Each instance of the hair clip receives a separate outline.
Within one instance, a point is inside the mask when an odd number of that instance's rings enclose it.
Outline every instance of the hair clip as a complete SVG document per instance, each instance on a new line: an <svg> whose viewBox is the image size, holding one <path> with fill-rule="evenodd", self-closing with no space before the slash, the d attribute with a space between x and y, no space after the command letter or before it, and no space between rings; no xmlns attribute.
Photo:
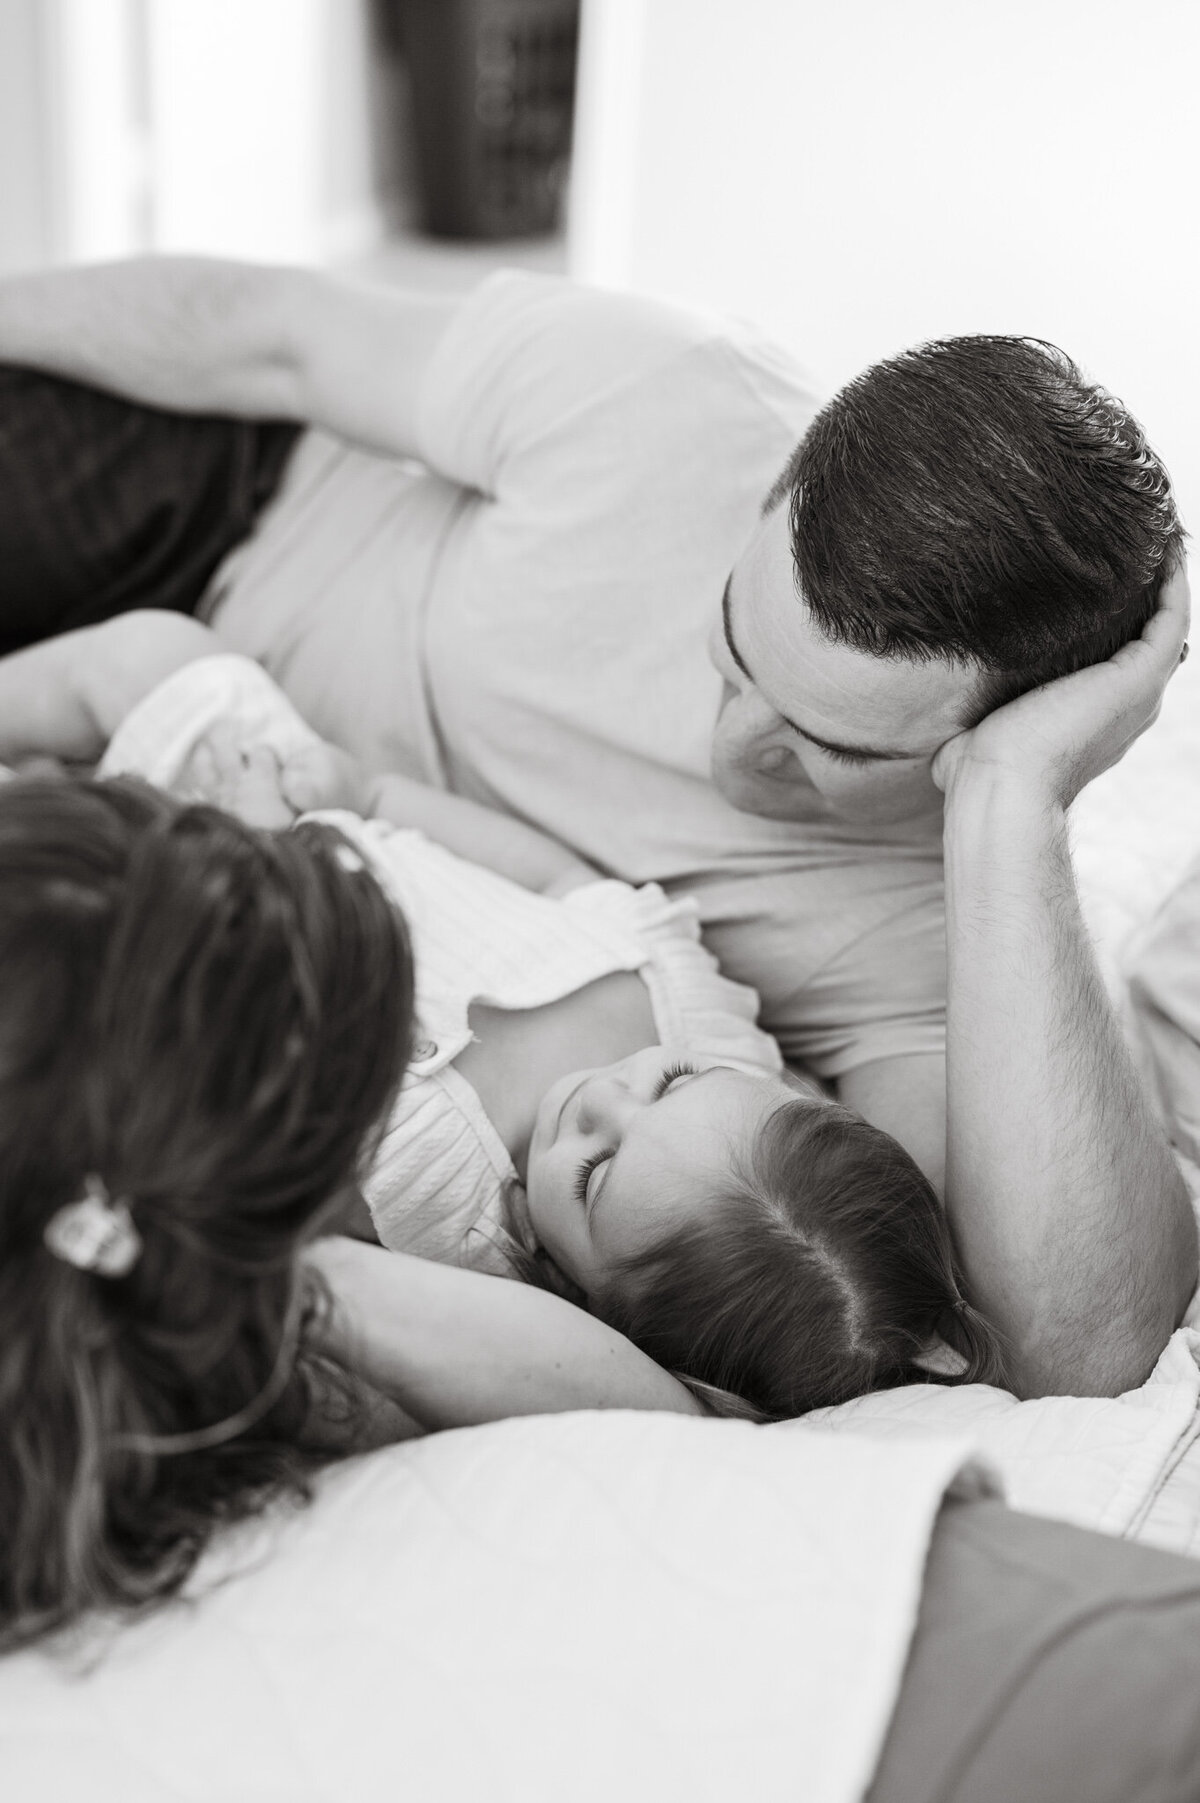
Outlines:
<svg viewBox="0 0 1200 1803"><path fill-rule="evenodd" d="M136 1263L142 1250L142 1240L133 1221L128 1202L122 1197L113 1202L101 1177L89 1174L84 1178L84 1197L59 1208L46 1225L43 1238L46 1246L55 1256L76 1268L112 1278L126 1276Z"/></svg>

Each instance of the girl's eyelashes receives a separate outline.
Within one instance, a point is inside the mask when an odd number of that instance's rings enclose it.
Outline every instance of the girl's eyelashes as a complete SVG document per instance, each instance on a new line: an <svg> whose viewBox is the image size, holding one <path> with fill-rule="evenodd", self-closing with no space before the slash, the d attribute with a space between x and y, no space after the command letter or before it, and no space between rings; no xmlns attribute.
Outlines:
<svg viewBox="0 0 1200 1803"><path fill-rule="evenodd" d="M653 1095L654 1100L660 1099L675 1081L684 1076L693 1076L698 1074L697 1067L691 1063L679 1061L671 1064L663 1071L654 1088Z"/></svg>
<svg viewBox="0 0 1200 1803"><path fill-rule="evenodd" d="M593 1172L613 1156L611 1149L605 1148L584 1159L578 1167L574 1182L574 1193L577 1200L581 1205L587 1205L589 1185Z"/></svg>
<svg viewBox="0 0 1200 1803"><path fill-rule="evenodd" d="M599 1150L582 1161L576 1171L573 1187L576 1200L585 1207L588 1203L591 1180L594 1172L614 1156L614 1149L610 1147ZM698 1067L686 1061L676 1061L665 1068L656 1082L652 1094L653 1101L659 1100L677 1080L698 1074Z"/></svg>

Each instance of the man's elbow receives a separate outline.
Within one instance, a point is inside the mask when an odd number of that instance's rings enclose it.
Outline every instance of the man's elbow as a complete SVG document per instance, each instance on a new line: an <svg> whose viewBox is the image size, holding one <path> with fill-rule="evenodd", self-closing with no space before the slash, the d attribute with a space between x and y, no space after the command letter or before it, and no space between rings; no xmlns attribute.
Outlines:
<svg viewBox="0 0 1200 1803"><path fill-rule="evenodd" d="M1053 1395L1111 1397L1140 1388L1149 1378L1192 1301L1197 1287L1197 1229L1191 1206L1184 1191L1185 1212L1177 1214L1156 1258L1148 1258L1130 1274L1122 1296L1110 1295L1085 1315L1071 1320L1060 1316L1010 1351L1008 1363L1009 1383L1021 1400Z"/></svg>

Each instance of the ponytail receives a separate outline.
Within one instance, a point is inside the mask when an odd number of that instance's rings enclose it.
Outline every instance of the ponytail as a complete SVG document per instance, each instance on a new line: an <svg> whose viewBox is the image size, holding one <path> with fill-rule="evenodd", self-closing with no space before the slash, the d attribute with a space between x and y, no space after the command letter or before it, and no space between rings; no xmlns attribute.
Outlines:
<svg viewBox="0 0 1200 1803"><path fill-rule="evenodd" d="M1004 1388L1006 1384L1005 1364L1000 1337L996 1330L975 1307L959 1293L948 1308L944 1307L938 1312L937 1327L940 1338L962 1361L961 1368L950 1374L936 1373L922 1366L919 1376L926 1380L933 1376L938 1381L962 1385L980 1383Z"/></svg>

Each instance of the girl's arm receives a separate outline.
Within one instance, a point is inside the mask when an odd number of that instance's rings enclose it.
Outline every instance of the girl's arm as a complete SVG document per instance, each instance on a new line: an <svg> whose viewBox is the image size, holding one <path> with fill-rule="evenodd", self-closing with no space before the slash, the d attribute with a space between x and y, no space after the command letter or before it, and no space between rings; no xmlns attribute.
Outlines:
<svg viewBox="0 0 1200 1803"><path fill-rule="evenodd" d="M366 818L379 818L420 831L453 853L489 869L526 888L558 895L596 879L597 871L556 840L507 814L397 773L371 775L354 757L331 745L325 744L288 762L281 772L281 790L286 801L300 812L344 806Z"/></svg>
<svg viewBox="0 0 1200 1803"><path fill-rule="evenodd" d="M527 889L560 895L596 879L597 871L556 840L509 815L398 774L388 774L376 779L369 814L419 829L449 851L486 867Z"/></svg>
<svg viewBox="0 0 1200 1803"><path fill-rule="evenodd" d="M63 634L0 659L0 763L40 755L89 764L98 760L123 719L141 699L181 666L225 649L213 631L190 617L161 610L137 610L102 623ZM253 807L239 798L233 778L215 787L212 800L265 825L287 824L288 812L341 807L419 830L448 849L532 890L561 894L596 878L594 869L549 836L505 814L398 774L371 775L352 755L324 741L284 764L275 777L269 753L255 761ZM284 807L278 814L257 807L263 788L277 788Z"/></svg>
<svg viewBox="0 0 1200 1803"><path fill-rule="evenodd" d="M92 626L71 631L0 658L0 762L40 755L88 763L98 761L114 731L131 708L173 671L222 647L209 629L188 616L160 610L138 610Z"/></svg>
<svg viewBox="0 0 1200 1803"><path fill-rule="evenodd" d="M325 1278L333 1306L318 1329L319 1347L429 1429L474 1425L513 1416L587 1409L624 1408L703 1414L703 1409L687 1389L617 1332L556 1296L507 1279L443 1265L343 1238L326 1238L309 1249L305 1260Z"/></svg>

